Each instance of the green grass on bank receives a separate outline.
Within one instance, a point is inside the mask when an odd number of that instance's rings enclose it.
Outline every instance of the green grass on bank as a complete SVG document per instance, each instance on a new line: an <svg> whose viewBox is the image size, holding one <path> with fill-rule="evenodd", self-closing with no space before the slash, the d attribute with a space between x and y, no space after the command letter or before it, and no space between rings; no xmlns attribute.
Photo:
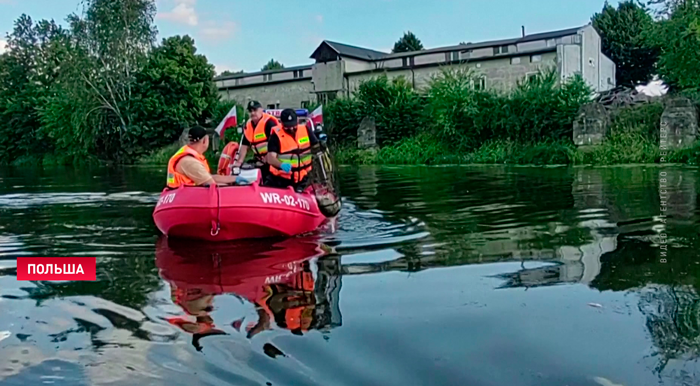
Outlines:
<svg viewBox="0 0 700 386"><path fill-rule="evenodd" d="M650 164L663 162L700 166L700 140L690 147L667 152L662 161L660 146L645 135L634 132L624 132L611 135L602 145L585 148L578 148L570 142L560 141L550 141L531 144L522 144L510 141L490 141L470 152L459 152L428 134L422 134L399 141L396 145L384 147L375 151L361 150L347 146L341 146L335 149L333 154L338 164L355 165L438 165L461 164L504 164L527 165L612 165L645 163ZM12 162L12 166L57 166L61 165L80 166L98 165L104 163L93 157L60 157L45 155L41 157L21 157ZM137 160L137 165L165 167L169 159L179 148L179 144L173 144L157 150ZM218 163L219 155L209 149L205 155L211 167L215 168Z"/></svg>
<svg viewBox="0 0 700 386"><path fill-rule="evenodd" d="M507 141L490 141L471 152L457 152L448 145L441 143L429 135L421 135L401 141L393 146L389 146L376 150L359 150L354 148L341 146L335 150L334 155L338 163L356 165L382 164L393 165L424 165L469 164L567 165L610 165L644 163L679 163L691 165L700 165L700 140L688 148L669 151L662 161L660 146L639 133L623 133L610 136L602 145L578 149L573 143L552 141L529 144L523 144Z"/></svg>

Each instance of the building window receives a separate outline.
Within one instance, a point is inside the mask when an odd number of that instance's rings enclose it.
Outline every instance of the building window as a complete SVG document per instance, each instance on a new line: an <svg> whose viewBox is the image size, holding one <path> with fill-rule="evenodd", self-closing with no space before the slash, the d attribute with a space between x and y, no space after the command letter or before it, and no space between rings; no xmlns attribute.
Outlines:
<svg viewBox="0 0 700 386"><path fill-rule="evenodd" d="M528 82L532 82L536 79L537 75L537 73L536 72L526 73L526 81Z"/></svg>
<svg viewBox="0 0 700 386"><path fill-rule="evenodd" d="M309 105L310 105L310 101L301 101L301 108L304 109L308 109Z"/></svg>
<svg viewBox="0 0 700 386"><path fill-rule="evenodd" d="M272 79L272 74L264 74L263 77L263 81L271 81Z"/></svg>
<svg viewBox="0 0 700 386"><path fill-rule="evenodd" d="M521 58L519 57L515 57L511 58L511 61L510 61L512 65L519 64L521 63Z"/></svg>
<svg viewBox="0 0 700 386"><path fill-rule="evenodd" d="M508 52L508 46L501 46L499 47L494 47L494 55L503 54L509 53Z"/></svg>
<svg viewBox="0 0 700 386"><path fill-rule="evenodd" d="M409 59L408 57L404 57L403 59L402 57L402 63L404 67L408 67L409 63Z"/></svg>
<svg viewBox="0 0 700 386"><path fill-rule="evenodd" d="M297 70L296 69L293 73L293 77L296 78L300 77L299 76L299 74Z"/></svg>
<svg viewBox="0 0 700 386"><path fill-rule="evenodd" d="M331 101L335 99L336 99L337 94L338 93L334 91L332 92L326 92L318 93L317 96L317 100L319 104L326 104Z"/></svg>
<svg viewBox="0 0 700 386"><path fill-rule="evenodd" d="M573 42L576 44L580 44L581 42L581 35L577 34L573 36Z"/></svg>
<svg viewBox="0 0 700 386"><path fill-rule="evenodd" d="M485 88L486 83L485 81L485 77L480 77L476 79L475 78L474 87L477 90L484 90Z"/></svg>
<svg viewBox="0 0 700 386"><path fill-rule="evenodd" d="M304 70L298 70L299 76L299 78L303 78L304 76Z"/></svg>
<svg viewBox="0 0 700 386"><path fill-rule="evenodd" d="M542 60L542 59L541 55L532 55L531 58L531 62L535 63L536 62L541 62Z"/></svg>
<svg viewBox="0 0 700 386"><path fill-rule="evenodd" d="M446 52L445 55L445 60L448 62L453 62L460 61L460 55L459 51L454 51L452 52Z"/></svg>

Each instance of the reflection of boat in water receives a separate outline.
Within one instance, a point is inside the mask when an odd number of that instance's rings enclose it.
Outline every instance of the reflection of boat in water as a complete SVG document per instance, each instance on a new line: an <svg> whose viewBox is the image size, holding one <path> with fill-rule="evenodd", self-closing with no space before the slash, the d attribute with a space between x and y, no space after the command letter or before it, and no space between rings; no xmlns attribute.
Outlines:
<svg viewBox="0 0 700 386"><path fill-rule="evenodd" d="M224 325L216 326L210 315L215 297L224 294L233 294L254 303L258 316L257 323L245 326L248 338L271 328L273 324L297 334L313 329L325 329L341 325L338 305L338 296L340 288L339 260L328 256L330 249L312 239L288 239L274 244L259 242L202 244L160 237L156 251L156 263L163 278L170 284L173 301L182 308L188 315L169 319L171 323L194 335L195 347L202 336L226 333ZM242 326L242 320L225 322L238 331Z"/></svg>

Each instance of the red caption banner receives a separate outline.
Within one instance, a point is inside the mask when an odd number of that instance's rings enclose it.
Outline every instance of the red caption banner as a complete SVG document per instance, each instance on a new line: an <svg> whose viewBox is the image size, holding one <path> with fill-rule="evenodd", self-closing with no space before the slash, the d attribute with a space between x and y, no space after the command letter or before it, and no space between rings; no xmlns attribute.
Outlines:
<svg viewBox="0 0 700 386"><path fill-rule="evenodd" d="M58 280L81 281L96 281L96 257L17 257L17 280L23 281L36 280Z"/></svg>

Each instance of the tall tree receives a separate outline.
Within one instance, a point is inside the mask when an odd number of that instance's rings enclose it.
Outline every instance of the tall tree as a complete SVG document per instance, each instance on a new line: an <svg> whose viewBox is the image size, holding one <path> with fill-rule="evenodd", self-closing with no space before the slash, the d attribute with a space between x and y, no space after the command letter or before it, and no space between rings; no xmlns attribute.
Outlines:
<svg viewBox="0 0 700 386"><path fill-rule="evenodd" d="M659 59L657 65L658 73L671 90L687 90L700 91L700 0L686 0L670 6L668 17L659 21L656 28L648 34L653 41L660 49Z"/></svg>
<svg viewBox="0 0 700 386"><path fill-rule="evenodd" d="M121 159L124 142L132 126L136 106L132 98L136 82L136 75L143 67L147 60L147 55L154 43L157 32L153 24L156 10L154 0L83 0L84 10L82 18L72 15L69 19L77 46L76 62L72 69L77 71L86 91L83 99L91 103L90 114L96 122L95 127L102 130L100 145L104 153Z"/></svg>
<svg viewBox="0 0 700 386"><path fill-rule="evenodd" d="M270 59L270 61L264 65L261 69L261 71L276 70L285 68L284 67L284 65L277 61L273 59Z"/></svg>
<svg viewBox="0 0 700 386"><path fill-rule="evenodd" d="M52 21L42 20L35 24L28 15L22 15L16 22L13 30L7 37L8 51L0 57L0 119L4 122L0 129L0 162L11 162L19 157L50 150L42 137L44 133L40 130L40 114L45 99L50 93L50 89L57 80L60 66L64 59L61 55L60 45L66 42L68 32ZM42 142L40 148L35 145Z"/></svg>
<svg viewBox="0 0 700 386"><path fill-rule="evenodd" d="M632 0L627 0L620 3L616 9L606 2L601 12L595 14L592 18L592 24L601 36L603 53L611 59L616 65L616 81L618 85L634 85L648 82L654 74L654 66L658 57L658 51L647 39L647 32L653 28L654 21L644 8Z"/></svg>
<svg viewBox="0 0 700 386"><path fill-rule="evenodd" d="M150 127L159 128L155 130L143 130L139 146L149 149L165 146L177 140L184 128L196 124L204 124L214 108L219 102L218 90L212 80L215 74L213 65L209 63L205 56L197 53L194 41L190 36L174 36L163 39L162 44L153 50L144 69L137 75L138 83L137 102L138 122L147 122Z"/></svg>
<svg viewBox="0 0 700 386"><path fill-rule="evenodd" d="M424 48L421 42L416 36L416 35L409 31L407 31L394 45L392 51L393 53L406 52L419 51L424 49Z"/></svg>

